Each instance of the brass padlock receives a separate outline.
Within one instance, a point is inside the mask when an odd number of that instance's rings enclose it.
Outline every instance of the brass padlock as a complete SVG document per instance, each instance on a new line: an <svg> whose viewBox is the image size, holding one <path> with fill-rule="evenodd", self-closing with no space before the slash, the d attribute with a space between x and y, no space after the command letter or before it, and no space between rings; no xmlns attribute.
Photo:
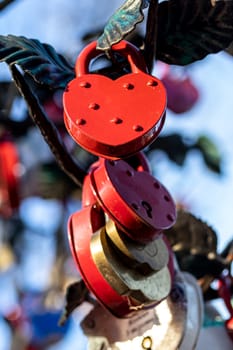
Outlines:
<svg viewBox="0 0 233 350"><path fill-rule="evenodd" d="M144 263L148 263L151 259L143 250L145 250L144 244L142 247L142 254L138 253L140 261L135 257L133 258L136 263L132 265L127 263L122 257L129 255L129 250L125 255L123 251L119 255L119 249L114 245L109 237L110 228L114 229L114 224L110 223L108 225L108 235L105 227L94 233L91 239L90 248L93 260L100 272L112 288L121 295L128 296L129 300L133 300L133 304L138 304L135 308L139 309L151 304L153 305L160 302L167 297L171 289L172 279L171 272L168 266L166 256L162 263L157 264L156 268L160 265L161 267L158 271L150 267L147 271L137 268ZM145 258L141 258L144 253ZM115 231L117 230L115 226Z"/></svg>
<svg viewBox="0 0 233 350"><path fill-rule="evenodd" d="M125 233L118 229L114 221L109 220L106 225L106 232L112 243L119 252L121 256L124 261L134 268L137 268L142 271L147 271L150 269L157 271L161 269L167 265L169 261L169 253L167 245L164 240L162 234L156 239L146 244L140 243L133 240L128 237Z"/></svg>

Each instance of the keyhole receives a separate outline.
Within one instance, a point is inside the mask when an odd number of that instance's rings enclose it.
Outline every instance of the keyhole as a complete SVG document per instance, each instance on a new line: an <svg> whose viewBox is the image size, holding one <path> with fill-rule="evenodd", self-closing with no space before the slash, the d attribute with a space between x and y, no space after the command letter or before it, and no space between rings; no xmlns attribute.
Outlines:
<svg viewBox="0 0 233 350"><path fill-rule="evenodd" d="M146 201L142 201L141 203L143 207L146 211L148 217L151 218L152 218L152 209L151 205L147 202Z"/></svg>

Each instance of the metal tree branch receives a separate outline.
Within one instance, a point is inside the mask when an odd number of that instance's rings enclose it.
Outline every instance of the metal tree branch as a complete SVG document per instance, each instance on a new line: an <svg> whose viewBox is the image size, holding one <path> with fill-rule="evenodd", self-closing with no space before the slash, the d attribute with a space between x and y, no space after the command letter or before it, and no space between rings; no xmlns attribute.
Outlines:
<svg viewBox="0 0 233 350"><path fill-rule="evenodd" d="M14 2L16 0L5 0L1 2L0 3L0 11L4 9L10 4Z"/></svg>
<svg viewBox="0 0 233 350"><path fill-rule="evenodd" d="M42 135L50 148L62 170L74 181L74 183L81 187L85 176L86 176L86 172L75 162L66 149L65 145L62 141L58 132L54 125L48 118L42 109L40 105L38 100L29 87L24 78L14 64L11 68L12 75L16 85L20 93L25 100L28 106L30 116L34 122L39 128Z"/></svg>
<svg viewBox="0 0 233 350"><path fill-rule="evenodd" d="M145 42L144 56L149 72L151 72L153 67L153 62L155 57L156 51L157 31L158 19L157 21L158 13L158 0L151 0L149 6L148 12L146 29Z"/></svg>

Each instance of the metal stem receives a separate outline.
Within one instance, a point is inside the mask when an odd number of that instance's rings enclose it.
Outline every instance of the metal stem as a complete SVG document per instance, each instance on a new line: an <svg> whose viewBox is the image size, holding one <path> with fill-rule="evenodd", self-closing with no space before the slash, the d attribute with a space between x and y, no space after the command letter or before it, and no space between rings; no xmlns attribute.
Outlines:
<svg viewBox="0 0 233 350"><path fill-rule="evenodd" d="M14 64L11 68L12 75L16 85L20 93L25 100L28 106L30 116L34 122L39 128L42 135L50 148L62 170L74 181L74 183L81 187L85 177L86 173L74 160L70 155L67 150L54 124L50 121L40 105L40 104L37 98L33 93L23 77Z"/></svg>
<svg viewBox="0 0 233 350"><path fill-rule="evenodd" d="M144 57L145 57L146 64L148 68L149 72L151 72L153 67L153 62L155 57L156 51L157 32L158 18L158 0L150 0L150 3L148 11L146 30L145 41Z"/></svg>

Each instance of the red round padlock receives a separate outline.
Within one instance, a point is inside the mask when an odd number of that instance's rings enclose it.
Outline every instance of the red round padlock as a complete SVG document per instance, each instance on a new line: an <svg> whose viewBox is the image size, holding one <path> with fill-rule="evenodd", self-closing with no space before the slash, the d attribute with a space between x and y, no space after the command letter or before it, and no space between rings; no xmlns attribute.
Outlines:
<svg viewBox="0 0 233 350"><path fill-rule="evenodd" d="M96 204L97 200L95 191L92 185L90 172L91 173L96 169L102 164L103 160L100 159L91 165L89 172L86 176L83 183L82 192L82 207L87 207L87 206ZM142 152L139 152L134 155L124 160L131 166L132 166L135 171L143 171L150 172L150 166L146 157L145 156Z"/></svg>
<svg viewBox="0 0 233 350"><path fill-rule="evenodd" d="M93 234L105 225L104 213L94 205L85 208L80 211L75 213L70 217L68 227L68 234L70 246L74 260L84 281L88 288L102 305L106 308L113 314L118 317L129 317L133 315L137 309L144 309L151 308L163 300L153 302L143 305L127 295L120 295L113 289L107 280L106 276L99 270L93 259L90 244ZM167 246L169 254L169 260L167 266L169 270L171 281L172 282L174 276L173 255L171 248L164 237L164 240Z"/></svg>
<svg viewBox="0 0 233 350"><path fill-rule="evenodd" d="M98 300L101 304L117 317L123 317L130 316L134 311L130 307L129 297L119 295L109 284L105 279L103 275L101 274L93 260L90 249L90 243L93 233L105 225L105 222L103 212L94 206L89 206L80 211L75 213L70 217L68 225L68 232L69 242L74 260L76 263L83 279L88 288Z"/></svg>
<svg viewBox="0 0 233 350"><path fill-rule="evenodd" d="M112 50L126 58L130 64L132 73L126 74L115 80L99 74L90 74L88 70L89 65L92 58L99 56L103 52L96 50L96 42L93 42L82 51L77 60L76 67L76 73L77 77L70 82L67 87L63 97L64 111L64 120L68 131L77 143L90 152L99 156L113 159L129 157L153 142L160 132L165 119L166 103L166 91L161 81L147 73L143 57L139 50L129 42L121 41L120 43L113 46Z"/></svg>
<svg viewBox="0 0 233 350"><path fill-rule="evenodd" d="M122 230L130 237L136 241L147 242L154 239L164 230L169 228L175 223L176 217L176 208L172 198L169 193L163 185L149 173L144 171L137 171L131 167L128 163L122 160L115 161L102 159L99 167L95 168L90 175L90 180L93 191L99 204L108 215L116 224Z"/></svg>

